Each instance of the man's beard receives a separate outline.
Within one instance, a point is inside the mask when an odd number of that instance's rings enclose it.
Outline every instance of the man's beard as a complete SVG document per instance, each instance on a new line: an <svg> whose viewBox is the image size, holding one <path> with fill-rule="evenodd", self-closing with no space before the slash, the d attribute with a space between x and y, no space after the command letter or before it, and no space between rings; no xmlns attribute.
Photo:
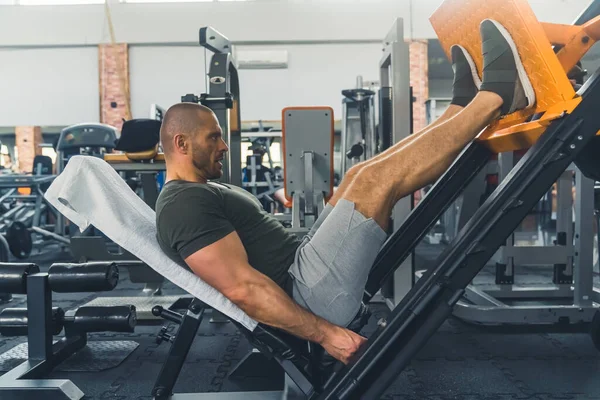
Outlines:
<svg viewBox="0 0 600 400"><path fill-rule="evenodd" d="M207 175L205 178L209 180L221 178L222 173L220 169L216 171L210 158L206 153L201 150L194 150L192 160L193 164L197 171L203 171L207 173Z"/></svg>

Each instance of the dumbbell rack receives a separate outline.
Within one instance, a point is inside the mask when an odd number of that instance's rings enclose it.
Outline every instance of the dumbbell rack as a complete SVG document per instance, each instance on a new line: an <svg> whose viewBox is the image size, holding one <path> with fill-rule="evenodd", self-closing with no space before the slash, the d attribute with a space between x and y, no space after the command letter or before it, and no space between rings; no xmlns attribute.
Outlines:
<svg viewBox="0 0 600 400"><path fill-rule="evenodd" d="M136 314L134 306L96 307L82 307L66 313L61 308L52 308L52 291L65 293L113 290L118 282L118 269L116 264L104 262L84 264L54 264L47 273L40 273L39 267L34 264L18 264L0 263L0 292L27 295L27 308L8 308L0 312L0 333L4 336L18 336L27 335L28 343L28 359L0 377L0 400L36 400L43 398L62 400L75 400L83 398L84 394L71 380L45 379L52 370L87 344L87 333L108 331L117 332L133 332L136 324ZM58 335L64 328L65 336L53 344L53 335Z"/></svg>

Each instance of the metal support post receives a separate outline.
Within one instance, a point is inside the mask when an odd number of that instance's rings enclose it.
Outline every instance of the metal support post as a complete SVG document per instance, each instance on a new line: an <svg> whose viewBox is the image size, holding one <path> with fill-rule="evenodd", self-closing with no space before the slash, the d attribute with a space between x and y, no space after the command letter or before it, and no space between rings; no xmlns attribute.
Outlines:
<svg viewBox="0 0 600 400"><path fill-rule="evenodd" d="M514 258L510 255L514 247L514 233L507 238L506 244L499 249L500 258L500 262L496 264L496 284L514 284ZM501 182L505 180L514 166L514 152L506 152L498 155L498 181Z"/></svg>
<svg viewBox="0 0 600 400"><path fill-rule="evenodd" d="M190 305L183 318L176 335L172 339L172 345L154 386L152 394L156 400L167 399L171 397L177 379L185 361L186 357L193 342L202 320L204 312L204 306L199 300L194 299Z"/></svg>
<svg viewBox="0 0 600 400"><path fill-rule="evenodd" d="M580 306L588 306L592 304L593 284L593 258L594 236L593 232L594 198L594 181L586 177L577 169L576 174L575 222L575 239L574 276L574 304Z"/></svg>
<svg viewBox="0 0 600 400"><path fill-rule="evenodd" d="M306 151L303 153L304 163L304 186L305 190L304 194L305 200L304 204L305 206L304 211L305 215L314 215L314 194L313 171L313 165L314 153L311 151Z"/></svg>
<svg viewBox="0 0 600 400"><path fill-rule="evenodd" d="M141 172L140 174L141 184L142 182L143 198L144 202L153 210L155 210L156 202L158 198L158 190L155 172Z"/></svg>
<svg viewBox="0 0 600 400"><path fill-rule="evenodd" d="M28 334L28 356L29 360L50 360L52 357L52 335L51 331L48 327L52 326L52 298L47 273L38 273L28 277L27 286Z"/></svg>
<svg viewBox="0 0 600 400"><path fill-rule="evenodd" d="M411 132L411 104L409 67L409 46L404 40L404 29L403 20L398 18L384 40L383 45L384 54L380 62L380 81L382 87L391 87L392 97L392 132L393 142L396 143L409 136ZM411 288L414 280L414 265L412 257L407 257L404 262L396 271L393 276L393 297L389 299L391 308L396 306ZM396 204L392 214L394 231L398 230L412 210L411 196L407 196ZM379 118L386 118L384 115Z"/></svg>
<svg viewBox="0 0 600 400"><path fill-rule="evenodd" d="M556 246L572 247L573 241L573 199L572 195L573 181L573 171L570 169L564 172L557 182L557 221ZM566 263L560 263L554 264L554 268L553 283L558 284L571 284L573 281L573 261L572 256L568 255Z"/></svg>
<svg viewBox="0 0 600 400"><path fill-rule="evenodd" d="M242 187L241 160L241 132L239 79L236 65L232 53L232 45L229 39L211 27L202 27L199 33L199 42L201 46L213 52L210 65L208 95L203 95L199 102L211 109L216 115L223 132L223 138L229 147L223 163L223 173L222 182Z"/></svg>
<svg viewBox="0 0 600 400"><path fill-rule="evenodd" d="M343 179L348 167L347 166L347 158L346 153L348 149L346 145L347 143L347 131L349 127L348 120L348 113L347 106L344 102L342 105L342 118L341 123L342 123L340 143L340 179Z"/></svg>

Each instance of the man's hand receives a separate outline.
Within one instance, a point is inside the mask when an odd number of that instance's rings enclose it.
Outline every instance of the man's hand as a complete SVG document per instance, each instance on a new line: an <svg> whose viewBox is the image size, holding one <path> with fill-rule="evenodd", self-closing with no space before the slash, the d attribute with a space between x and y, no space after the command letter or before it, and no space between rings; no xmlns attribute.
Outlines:
<svg viewBox="0 0 600 400"><path fill-rule="evenodd" d="M349 330L335 326L332 330L326 334L321 344L328 354L345 364L349 362L352 356L359 350L361 346L367 342L367 339Z"/></svg>

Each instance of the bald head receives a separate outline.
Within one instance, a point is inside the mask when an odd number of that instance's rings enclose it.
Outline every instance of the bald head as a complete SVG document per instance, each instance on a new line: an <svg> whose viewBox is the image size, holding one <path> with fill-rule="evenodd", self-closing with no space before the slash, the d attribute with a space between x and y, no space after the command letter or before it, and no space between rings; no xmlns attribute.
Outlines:
<svg viewBox="0 0 600 400"><path fill-rule="evenodd" d="M169 108L165 114L162 123L160 133L160 138L166 158L170 156L175 149L174 141L177 135L180 135L189 138L193 138L196 134L200 132L209 125L214 125L214 113L207 107L193 103L178 103Z"/></svg>
<svg viewBox="0 0 600 400"><path fill-rule="evenodd" d="M167 166L167 180L175 179L202 182L222 177L223 171L223 160L228 147L222 137L222 130L216 117L209 108L193 103L179 103L169 108L164 117L161 127L160 135Z"/></svg>

